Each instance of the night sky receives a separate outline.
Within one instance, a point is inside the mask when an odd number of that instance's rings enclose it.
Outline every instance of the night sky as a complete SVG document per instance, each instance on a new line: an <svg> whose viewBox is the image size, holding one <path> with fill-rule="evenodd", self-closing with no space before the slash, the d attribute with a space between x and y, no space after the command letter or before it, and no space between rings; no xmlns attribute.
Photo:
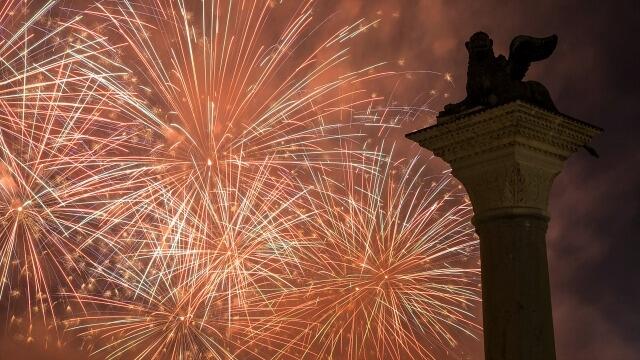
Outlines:
<svg viewBox="0 0 640 360"><path fill-rule="evenodd" d="M447 101L456 102L464 97L467 55L464 43L472 33L481 30L493 37L495 54L506 54L511 37L521 34L544 36L554 33L559 36L558 48L549 59L533 65L526 78L545 83L560 112L606 129L591 145L601 154L599 159L592 158L584 151L575 154L555 182L550 201L551 220L547 239L557 353L559 359L636 359L640 353L640 296L638 256L640 252L639 234L640 158L636 137L640 135L640 78L637 74L640 56L637 37L640 33L640 2L636 0L605 1L553 0L503 1L491 0L393 0L320 0L317 5L318 17L333 15L340 19L381 18L380 25L366 34L361 44L354 49L353 65L382 61L400 62L406 71L428 70L452 74L453 84L443 84L439 76L423 76L400 82L393 100L406 105L417 98L424 99L432 88L447 92L448 98L440 97L427 105L435 112L425 112L394 133L395 139L409 154L422 154L427 162L430 154L405 140L403 134L433 123L435 114ZM481 341L477 341L477 359L481 358ZM439 160L430 160L439 167L446 168Z"/></svg>

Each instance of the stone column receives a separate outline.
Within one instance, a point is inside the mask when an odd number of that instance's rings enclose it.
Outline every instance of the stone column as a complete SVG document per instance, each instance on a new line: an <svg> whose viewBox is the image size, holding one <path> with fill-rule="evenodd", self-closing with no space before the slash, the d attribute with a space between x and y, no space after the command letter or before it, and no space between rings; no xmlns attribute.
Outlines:
<svg viewBox="0 0 640 360"><path fill-rule="evenodd" d="M408 134L408 138L418 143L450 164L454 176L465 186L474 209L473 223L480 240L485 360L534 360L555 359L555 351L545 236L549 218L547 213L549 192L554 178L561 171L564 161L603 130L563 115L551 113L520 101L516 101L498 107L452 116L439 118L436 125Z"/></svg>

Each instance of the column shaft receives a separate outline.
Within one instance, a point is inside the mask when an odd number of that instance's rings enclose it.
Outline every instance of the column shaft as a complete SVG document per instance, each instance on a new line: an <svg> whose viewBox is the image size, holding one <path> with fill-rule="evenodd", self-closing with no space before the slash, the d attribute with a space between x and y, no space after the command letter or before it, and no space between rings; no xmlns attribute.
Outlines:
<svg viewBox="0 0 640 360"><path fill-rule="evenodd" d="M565 160L603 130L594 126L557 113L552 113L519 100L505 105L439 118L436 125L408 134L408 138L420 144L450 164L454 176L465 186L474 209L474 225L480 238L485 356L486 360L555 360L555 352L545 237L548 223L547 211L549 194L553 180L562 169Z"/></svg>
<svg viewBox="0 0 640 360"><path fill-rule="evenodd" d="M547 228L548 218L542 215L493 215L489 218L474 217L474 224L480 238L483 304L483 316L485 355L486 360L555 360L555 353L545 237Z"/></svg>

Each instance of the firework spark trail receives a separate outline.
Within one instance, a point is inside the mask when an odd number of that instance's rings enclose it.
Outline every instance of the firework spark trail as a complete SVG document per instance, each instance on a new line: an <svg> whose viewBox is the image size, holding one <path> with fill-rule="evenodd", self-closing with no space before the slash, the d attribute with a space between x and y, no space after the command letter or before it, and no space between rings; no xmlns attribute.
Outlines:
<svg viewBox="0 0 640 360"><path fill-rule="evenodd" d="M114 129L114 122L105 115L113 110L104 103L109 91L101 86L97 78L83 70L85 66L90 67L111 49L100 37L83 26L81 17L62 19L52 17L51 13L57 1L37 2L7 1L0 8L0 113L0 302L6 307L11 326L23 323L29 330L36 314L46 326L56 327L56 309L64 308L63 301L56 296L61 289L72 293L80 285L83 271L79 265L85 234L91 231L88 220L96 209L93 203L104 185L99 175L105 169L99 160L118 147L118 140L102 129Z"/></svg>
<svg viewBox="0 0 640 360"><path fill-rule="evenodd" d="M368 95L354 85L377 66L373 66L358 72L343 72L338 76L332 74L348 57L348 50L342 41L363 29L348 27L341 29L318 46L308 49L305 40L315 33L311 28L312 2L305 1L298 10L293 11L291 23L281 27L271 20L269 1L229 2L204 1L198 14L184 2L118 2L106 1L100 3L94 14L108 19L116 35L123 37L135 59L130 64L133 74L127 78L136 90L132 92L118 83L111 83L131 105L131 117L143 125L148 143L140 145L148 150L134 160L146 165L145 170L163 171L162 182L183 184L182 178L197 179L195 173L209 166L217 167L221 171L250 165L254 162L261 163L269 156L272 166L289 170L301 164L305 157L327 158L333 151L320 145L333 138L346 138L334 130L343 126L334 119L341 119L342 112L352 111L354 103L371 101ZM277 37L270 40L264 31L267 26Z"/></svg>
<svg viewBox="0 0 640 360"><path fill-rule="evenodd" d="M81 335L91 339L89 347L94 350L94 354L114 358L121 356L140 358L201 358L205 356L216 359L241 358L268 358L262 351L274 351L267 346L248 343L241 339L252 323L246 303L292 286L283 280L296 258L289 254L299 240L296 227L308 218L288 209L304 192L291 197L287 184L266 187L264 183L269 177L266 170L269 165L265 164L254 186L246 193L237 190L241 185L220 183L213 194L216 198L205 207L192 207L177 200L165 192L167 202L164 207L153 207L155 221L129 233L131 246L114 252L109 263L94 266L97 292L78 296L84 307L96 309L95 315L81 316L67 324L75 330L81 330ZM206 216L191 213L202 209L212 212ZM212 219L211 223L200 223L201 218Z"/></svg>
<svg viewBox="0 0 640 360"><path fill-rule="evenodd" d="M165 208L175 208L185 213L185 221L171 226L182 226L196 234L188 240L208 249L199 250L201 257L193 260L193 266L208 265L200 271L233 279L233 289L257 285L256 277L278 278L280 274L268 274L281 266L265 262L261 270L266 276L229 265L227 254L221 259L214 259L224 248L235 256L254 249L237 249L226 243L236 235L252 240L261 228L245 229L244 218L234 217L236 203L247 204L250 196L264 196L255 186L279 188L292 182L279 180L297 176L299 169L310 165L325 167L332 163L326 159L341 155L341 151L331 151L332 141L348 141L360 134L345 135L336 130L343 127L338 120L360 103L364 106L372 101L371 97L356 86L359 81L373 76L376 66L370 66L360 71L335 73L348 57L347 40L368 27L363 21L339 29L317 46L309 47L306 41L318 30L311 27L313 1L306 1L290 13L291 21L282 27L270 19L271 3L262 1L230 2L203 1L202 8L190 8L187 2L119 1L102 1L86 13L106 21L103 31L126 42L121 59L132 71L123 78L100 77L113 92L115 105L129 107L128 120L136 124L131 130L129 139L139 138L130 145L128 153L111 159L112 164L120 163L120 167L110 174L112 194L118 194L103 211L100 236L109 231L113 247L128 248L119 241L135 233L142 238L148 238L148 224ZM129 250L138 256L154 245L153 241L136 241L141 248ZM285 206L293 199L275 199L266 195L266 199ZM218 287L219 280L209 278L213 288ZM278 215L283 212L276 208L268 208ZM249 257L246 261L265 261Z"/></svg>
<svg viewBox="0 0 640 360"><path fill-rule="evenodd" d="M129 262L124 256L117 271L111 274L107 273L100 281L110 287L97 295L83 295L78 298L85 304L91 304L99 309L75 321L71 320L66 322L76 329L85 340L84 346L96 356L104 358L154 359L158 358L177 359L202 358L223 359L234 358L229 349L228 335L229 329L226 311L221 310L225 304L224 299L214 304L220 304L219 309L211 305L205 305L199 294L187 278L181 278L171 274L175 269L157 266L153 274L148 273L145 266Z"/></svg>
<svg viewBox="0 0 640 360"><path fill-rule="evenodd" d="M84 14L102 20L101 31L126 43L116 61L128 66L131 70L124 76L100 76L104 70L96 66L95 75L111 92L110 102L119 109L118 118L130 125L125 135L129 141L124 151L105 160L114 166L106 176L111 182L109 203L101 211L101 237L108 232L114 246L120 246L117 239L135 231L160 207L170 206L185 207L200 219L194 223L209 224L218 221L211 208L229 211L216 203L225 199L216 198L221 182L238 184L237 191L249 191L257 182L278 187L280 177L293 177L309 163L328 167L327 158L340 156L340 151L331 150L334 141L352 141L361 134L354 133L346 135L338 130L345 126L339 121L353 112L356 104L368 105L373 99L356 84L376 70L374 65L359 72L342 72L340 76L334 75L337 69L348 57L347 40L368 27L363 21L340 29L317 46L308 49L308 38L316 35L312 23L312 1L306 1L289 13L292 21L280 27L270 18L272 10L269 2L256 1L242 2L203 1L200 9L186 2L122 1L100 1ZM269 166L268 176L259 180L260 167Z"/></svg>
<svg viewBox="0 0 640 360"><path fill-rule="evenodd" d="M81 13L67 9L61 19L47 15L56 9L57 0L36 5L15 0L0 6L0 26L11 35L0 39L0 276L0 301L13 301L25 294L30 324L33 312L55 320L55 307L63 307L74 320L63 323L73 331L81 331L96 356L147 358L386 358L435 358L445 349L454 348L459 335L477 331L469 309L477 302L476 267L470 264L477 249L468 224L470 207L445 179L428 188L419 184L424 177L412 159L394 163L380 151L364 151L362 122L372 124L382 139L389 108L376 113L372 98L361 83L380 77L379 64L348 71L349 41L373 24L361 20L325 35L313 20L313 1L304 1L284 12L269 1L228 2L209 0L200 2L102 0ZM273 19L283 13L291 17L283 25Z"/></svg>
<svg viewBox="0 0 640 360"><path fill-rule="evenodd" d="M190 214L193 208L180 203L166 206L165 211L156 217L162 226L151 225L150 229L163 230L150 237L148 247L131 246L135 253L119 253L112 257L114 270L102 269L96 277L107 280L99 293L81 298L82 302L100 309L95 316L79 317L76 326L98 346L94 352L112 358L123 356L174 358L261 358L434 359L454 347L463 333L473 337L479 330L473 319L473 308L478 302L477 242L469 225L470 205L458 188L450 184L451 176L424 178L414 159L392 163L387 157L371 162L371 157L345 151L344 167L339 174L330 174L335 168L316 173L311 185L299 184L306 189L293 200L287 193L288 185L269 190L257 183L254 193L223 203L235 203L227 215L214 208L220 223L199 224L200 216ZM240 196L229 184L219 187L226 197ZM132 242L145 241L132 234Z"/></svg>
<svg viewBox="0 0 640 360"><path fill-rule="evenodd" d="M424 169L417 169L416 159L400 160L397 164L383 158L371 164L351 159L354 155L347 152L343 172L337 175L328 170L315 172L313 190L308 192L307 204L311 204L312 220L306 225L311 239L297 256L301 272L296 274L296 287L272 295L267 303L274 316L266 318L251 329L256 340L267 339L279 343L283 357L295 354L298 358L385 359L436 359L454 349L462 334L473 336L479 332L472 309L479 301L477 258L477 243L469 222L472 207L450 183L450 175L432 181L430 187L424 176ZM279 326L299 331L278 334Z"/></svg>

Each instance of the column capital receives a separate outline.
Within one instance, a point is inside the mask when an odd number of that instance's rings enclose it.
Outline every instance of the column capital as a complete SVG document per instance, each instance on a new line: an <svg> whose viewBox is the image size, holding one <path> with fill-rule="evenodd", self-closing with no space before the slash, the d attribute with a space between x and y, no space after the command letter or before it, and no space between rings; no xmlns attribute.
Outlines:
<svg viewBox="0 0 640 360"><path fill-rule="evenodd" d="M550 112L521 101L516 101L489 109L482 109L461 114L438 118L436 125L410 133L406 136L451 164L452 174L463 183L471 199L474 209L476 221L495 215L537 215L546 217L549 193L553 179L561 170L565 161L568 157L590 141L592 137L601 132L600 128L564 115Z"/></svg>

